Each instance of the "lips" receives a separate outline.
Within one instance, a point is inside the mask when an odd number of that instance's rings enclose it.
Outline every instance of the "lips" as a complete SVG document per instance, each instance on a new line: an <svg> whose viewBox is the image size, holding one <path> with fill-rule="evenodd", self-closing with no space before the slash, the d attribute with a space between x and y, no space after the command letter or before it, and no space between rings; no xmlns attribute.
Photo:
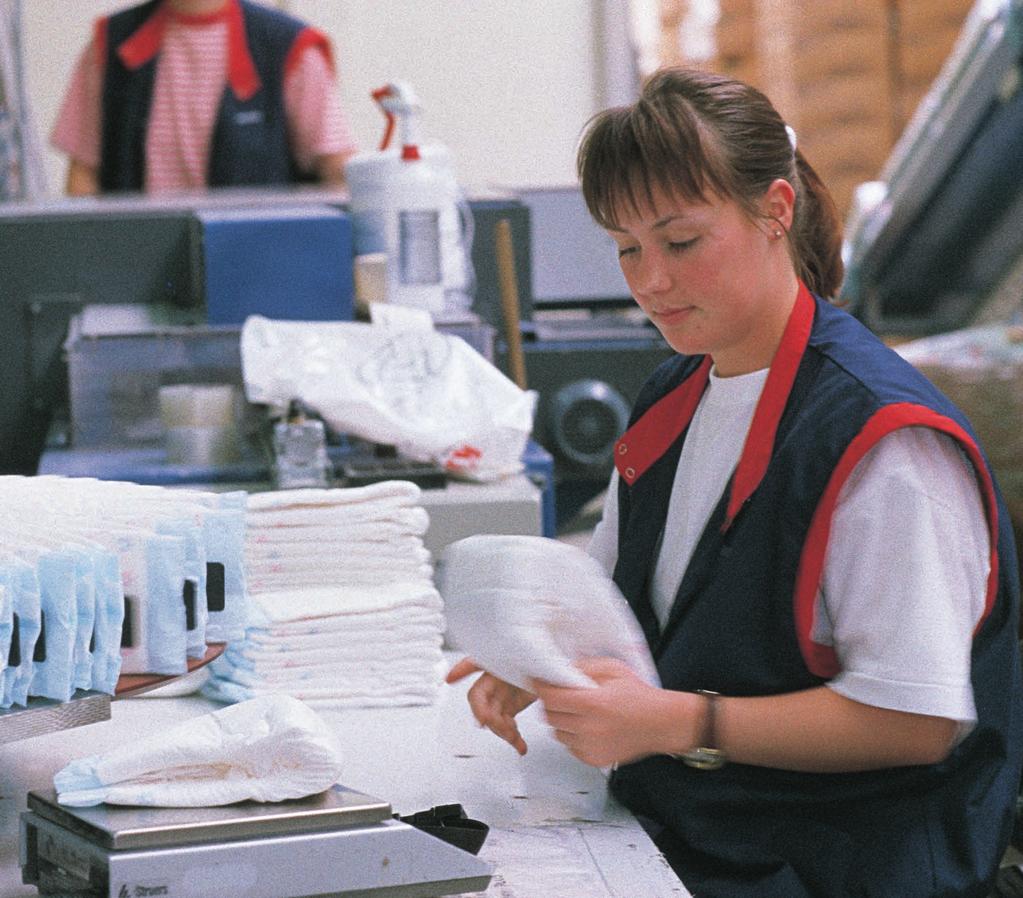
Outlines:
<svg viewBox="0 0 1023 898"><path fill-rule="evenodd" d="M690 306L673 309L652 310L651 315L656 322L667 324L677 323L685 318L693 311L695 307Z"/></svg>

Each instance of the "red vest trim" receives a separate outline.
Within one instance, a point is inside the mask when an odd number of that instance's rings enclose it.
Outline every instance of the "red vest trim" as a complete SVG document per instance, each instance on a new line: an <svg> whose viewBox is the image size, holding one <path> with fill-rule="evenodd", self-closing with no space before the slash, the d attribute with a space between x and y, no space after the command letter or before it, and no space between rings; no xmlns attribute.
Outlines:
<svg viewBox="0 0 1023 898"><path fill-rule="evenodd" d="M284 66L285 78L293 71L305 50L309 48L314 48L322 54L331 71L336 70L329 40L322 32L308 26L300 32L288 53Z"/></svg>
<svg viewBox="0 0 1023 898"><path fill-rule="evenodd" d="M881 438L900 428L910 426L925 426L955 438L969 458L975 470L985 507L990 533L990 567L984 612L974 632L979 628L993 607L998 585L998 514L993 485L989 471L975 442L956 422L926 407L910 403L896 403L882 408L873 415L846 449L833 472L814 514L801 555L794 598L794 612L798 641L806 664L813 673L824 678L832 678L842 669L833 647L816 643L812 639L816 598L820 585L833 516L841 489L859 462Z"/></svg>
<svg viewBox="0 0 1023 898"><path fill-rule="evenodd" d="M762 394L758 402L735 474L724 523L721 529L728 530L742 506L755 490L763 478L772 455L777 428L786 404L809 339L814 320L815 302L805 285L800 281L797 297L781 340L773 358Z"/></svg>
<svg viewBox="0 0 1023 898"><path fill-rule="evenodd" d="M237 0L232 0L224 10L205 16L178 16L187 23L207 23L226 17L228 30L228 81L235 95L241 100L248 100L260 89L261 82L248 46L245 33L243 12ZM166 5L161 5L143 25L117 48L118 56L127 68L135 70L151 61L161 50L170 12Z"/></svg>
<svg viewBox="0 0 1023 898"><path fill-rule="evenodd" d="M147 63L156 56L162 46L168 15L168 8L162 4L156 10L133 35L119 45L116 52L124 65L131 70L136 70Z"/></svg>
<svg viewBox="0 0 1023 898"><path fill-rule="evenodd" d="M800 283L795 303L778 348L775 353L763 392L758 402L733 481L724 528L730 527L743 504L752 494L763 477L771 457L778 424L787 401L813 326L815 302L805 285ZM693 374L655 404L623 434L615 446L615 464L621 478L630 486L668 449L689 424L709 379L711 359L707 356Z"/></svg>
<svg viewBox="0 0 1023 898"><path fill-rule="evenodd" d="M615 444L615 465L621 478L630 486L656 461L666 452L668 448L687 427L693 416L709 380L709 373L712 363L710 356L705 356L698 368L677 387L659 400L629 428Z"/></svg>

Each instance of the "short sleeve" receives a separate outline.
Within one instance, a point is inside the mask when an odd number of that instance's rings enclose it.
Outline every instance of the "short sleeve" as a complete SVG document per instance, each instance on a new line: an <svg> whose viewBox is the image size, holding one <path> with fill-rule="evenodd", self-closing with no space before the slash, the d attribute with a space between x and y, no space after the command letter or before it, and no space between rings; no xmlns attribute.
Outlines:
<svg viewBox="0 0 1023 898"><path fill-rule="evenodd" d="M318 46L311 44L301 52L294 66L289 69L284 86L284 101L293 151L301 169L306 172L314 171L317 158L323 155L354 152L356 148L347 119L343 111L338 81L327 58Z"/></svg>
<svg viewBox="0 0 1023 898"><path fill-rule="evenodd" d="M896 710L955 719L968 724L976 720L971 681L972 634L984 611L990 560L990 536L974 468L953 439L928 428L902 428L882 439L860 462L840 496L833 523L825 567L823 591L814 638L834 645L842 670L829 684L835 691L855 701Z"/></svg>
<svg viewBox="0 0 1023 898"><path fill-rule="evenodd" d="M102 64L94 38L87 46L79 57L50 136L51 145L71 158L93 169L99 169L101 145L100 137Z"/></svg>
<svg viewBox="0 0 1023 898"><path fill-rule="evenodd" d="M604 498L602 515L593 532L587 546L587 551L590 556L600 563L610 577L617 563L618 551L618 492L619 476L617 470L613 470L608 488Z"/></svg>

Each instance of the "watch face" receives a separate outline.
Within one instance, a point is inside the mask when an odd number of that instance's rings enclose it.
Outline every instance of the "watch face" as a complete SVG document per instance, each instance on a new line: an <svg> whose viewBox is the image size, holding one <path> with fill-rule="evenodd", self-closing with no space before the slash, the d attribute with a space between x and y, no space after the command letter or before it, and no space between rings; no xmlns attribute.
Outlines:
<svg viewBox="0 0 1023 898"><path fill-rule="evenodd" d="M713 770L718 769L724 766L726 762L725 754L721 750L709 748L697 748L682 756L682 760L689 766L702 770Z"/></svg>

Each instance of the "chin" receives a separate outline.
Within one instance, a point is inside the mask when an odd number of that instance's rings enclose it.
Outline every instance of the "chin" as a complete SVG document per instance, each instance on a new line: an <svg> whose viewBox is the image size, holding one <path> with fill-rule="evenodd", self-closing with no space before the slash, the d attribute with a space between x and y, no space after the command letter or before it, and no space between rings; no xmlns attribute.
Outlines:
<svg viewBox="0 0 1023 898"><path fill-rule="evenodd" d="M699 340L695 339L690 335L686 335L673 332L668 328L657 328L663 338L674 351L682 355L701 355L709 353L709 348Z"/></svg>

